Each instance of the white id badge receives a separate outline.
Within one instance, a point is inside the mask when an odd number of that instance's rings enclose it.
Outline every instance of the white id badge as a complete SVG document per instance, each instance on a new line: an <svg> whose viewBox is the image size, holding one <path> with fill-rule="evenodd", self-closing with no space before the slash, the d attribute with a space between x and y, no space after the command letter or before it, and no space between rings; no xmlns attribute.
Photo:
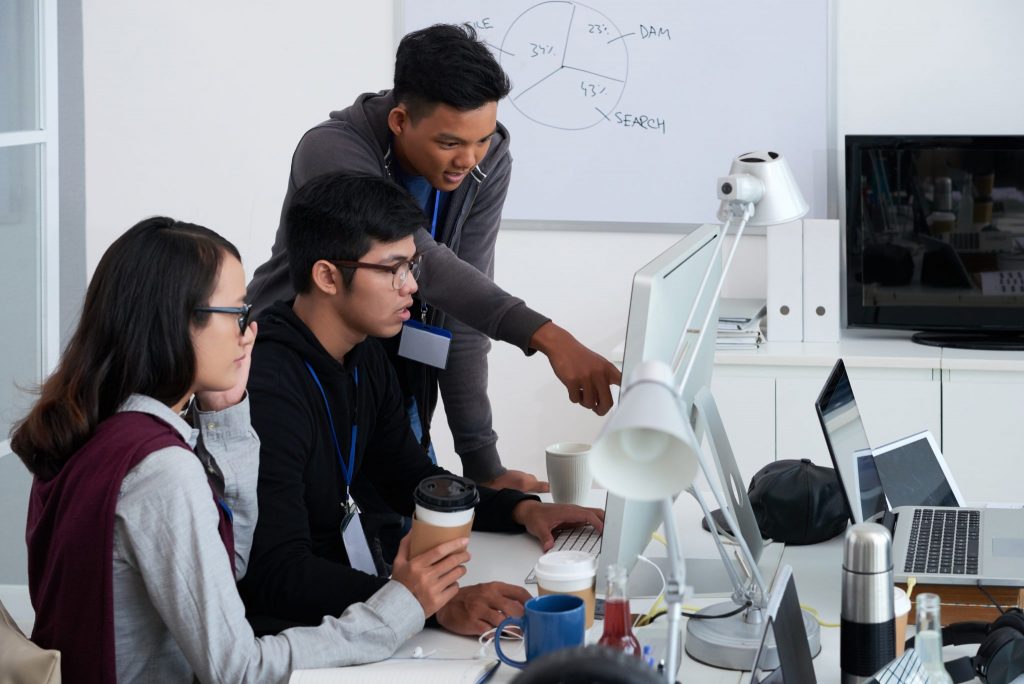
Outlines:
<svg viewBox="0 0 1024 684"><path fill-rule="evenodd" d="M353 517L345 527L342 533L343 541L351 568L373 575L378 574L376 569L361 522L358 510L356 510Z"/></svg>
<svg viewBox="0 0 1024 684"><path fill-rule="evenodd" d="M409 320L404 323L401 334L398 355L402 357L441 369L445 369L447 362L452 336L452 332L440 327L430 326L415 320Z"/></svg>

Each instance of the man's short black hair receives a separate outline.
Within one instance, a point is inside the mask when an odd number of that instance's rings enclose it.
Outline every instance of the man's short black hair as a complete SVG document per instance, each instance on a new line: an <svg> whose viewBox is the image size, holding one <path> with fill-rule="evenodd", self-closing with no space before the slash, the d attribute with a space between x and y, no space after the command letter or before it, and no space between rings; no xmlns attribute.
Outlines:
<svg viewBox="0 0 1024 684"><path fill-rule="evenodd" d="M371 242L392 243L411 235L425 223L425 215L406 191L391 181L381 177L351 176L336 172L315 177L296 192L286 215L286 247L288 255L290 279L296 293L308 293L312 286L311 269L318 260L341 261L357 261L373 248ZM342 269L343 282L347 288L354 276L353 269Z"/></svg>
<svg viewBox="0 0 1024 684"><path fill-rule="evenodd" d="M397 50L393 93L397 102L405 105L413 119L429 114L437 104L444 104L461 111L475 110L490 102L496 102L507 96L512 88L508 77L488 49L477 37L476 31L469 25L436 24L410 33L403 37Z"/></svg>

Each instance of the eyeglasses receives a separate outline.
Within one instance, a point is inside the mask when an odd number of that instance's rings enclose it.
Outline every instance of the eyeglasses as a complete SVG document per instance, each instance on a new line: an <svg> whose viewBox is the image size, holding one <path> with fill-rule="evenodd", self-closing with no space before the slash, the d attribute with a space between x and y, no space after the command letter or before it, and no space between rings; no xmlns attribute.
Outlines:
<svg viewBox="0 0 1024 684"><path fill-rule="evenodd" d="M422 255L417 253L410 259L399 262L393 265L376 264L358 261L330 261L337 266L344 268L363 268L392 273L392 287L396 290L401 289L410 274L415 278L419 278Z"/></svg>
<svg viewBox="0 0 1024 684"><path fill-rule="evenodd" d="M237 321L239 328L240 334L245 335L247 329L249 324L252 308L252 304L244 304L243 306L237 307L197 307L193 309L194 312L213 313L230 314L237 315Z"/></svg>

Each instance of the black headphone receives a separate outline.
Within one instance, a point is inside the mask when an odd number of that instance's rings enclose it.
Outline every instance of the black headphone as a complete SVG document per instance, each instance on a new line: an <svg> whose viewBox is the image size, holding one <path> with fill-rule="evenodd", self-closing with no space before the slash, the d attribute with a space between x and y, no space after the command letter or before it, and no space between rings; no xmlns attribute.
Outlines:
<svg viewBox="0 0 1024 684"><path fill-rule="evenodd" d="M988 684L1008 684L1024 671L1024 612L1015 607L1007 610L992 623L980 622L963 622L951 624L942 629L942 645L980 644L975 657L962 657L944 664L954 682L958 683L970 681L976 676ZM913 647L913 638L907 641L907 647Z"/></svg>

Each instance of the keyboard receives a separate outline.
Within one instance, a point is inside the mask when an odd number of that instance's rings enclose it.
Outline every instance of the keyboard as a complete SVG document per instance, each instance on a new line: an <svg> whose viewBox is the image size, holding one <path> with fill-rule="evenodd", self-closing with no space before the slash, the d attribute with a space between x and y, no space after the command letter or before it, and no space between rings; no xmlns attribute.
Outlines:
<svg viewBox="0 0 1024 684"><path fill-rule="evenodd" d="M976 575L979 571L980 511L950 508L935 509L915 509L911 528L904 572L909 573Z"/></svg>
<svg viewBox="0 0 1024 684"><path fill-rule="evenodd" d="M554 538L554 546L547 552L558 551L582 551L596 555L600 552L601 536L593 526L588 526L569 528L557 531ZM526 584L536 584L535 574L532 569L525 580Z"/></svg>

